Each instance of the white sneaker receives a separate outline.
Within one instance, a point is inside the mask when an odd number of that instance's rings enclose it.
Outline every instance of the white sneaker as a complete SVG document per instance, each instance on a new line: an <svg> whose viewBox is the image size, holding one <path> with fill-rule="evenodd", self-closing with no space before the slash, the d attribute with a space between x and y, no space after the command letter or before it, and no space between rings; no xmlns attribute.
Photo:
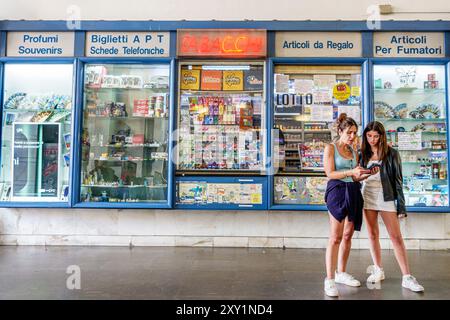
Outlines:
<svg viewBox="0 0 450 320"><path fill-rule="evenodd" d="M372 274L367 278L367 282L376 283L377 283L385 279L385 276L383 268L381 268L378 266L374 265L370 265L367 269L367 271L366 272Z"/></svg>
<svg viewBox="0 0 450 320"><path fill-rule="evenodd" d="M361 284L359 281L349 274L345 272L335 272L335 282L349 286L355 287L359 287Z"/></svg>
<svg viewBox="0 0 450 320"><path fill-rule="evenodd" d="M338 297L338 291L335 284L335 280L326 278L324 282L324 290L326 295L332 297Z"/></svg>
<svg viewBox="0 0 450 320"><path fill-rule="evenodd" d="M402 287L403 287L412 291L417 292L422 292L424 291L424 287L419 284L415 277L414 277L410 275L404 275L402 281Z"/></svg>

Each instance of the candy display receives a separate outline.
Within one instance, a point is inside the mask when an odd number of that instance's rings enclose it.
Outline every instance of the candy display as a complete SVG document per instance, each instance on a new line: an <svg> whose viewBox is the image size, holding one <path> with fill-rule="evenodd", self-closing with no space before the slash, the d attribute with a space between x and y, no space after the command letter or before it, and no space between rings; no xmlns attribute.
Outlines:
<svg viewBox="0 0 450 320"><path fill-rule="evenodd" d="M185 66L181 67L180 117L178 126L180 133L178 143L178 157L177 170L184 171L206 170L211 171L219 170L224 171L238 170L257 171L262 170L262 147L261 138L262 106L263 102L262 92L243 92L242 78L243 74L242 70L205 70L200 64L189 69ZM251 70L260 68L251 66ZM229 90L234 92L226 92L221 90ZM200 90L195 92L191 90Z"/></svg>
<svg viewBox="0 0 450 320"><path fill-rule="evenodd" d="M84 109L82 142L81 199L85 202L167 202L168 144L169 130L168 119L168 66L146 66L107 64L105 65L86 65L86 73L91 77L86 79L84 95Z"/></svg>
<svg viewBox="0 0 450 320"><path fill-rule="evenodd" d="M387 133L388 143L395 148L399 148L402 162L403 184L403 189L407 206L448 206L447 157L447 145L446 100L445 93L436 90L432 90L431 83L437 88L439 82L443 83L445 76L445 66L404 66L400 67L381 65L375 65L374 70L374 76L392 83L392 90L374 90L375 119L383 123ZM424 82L424 88L413 87L414 82L420 82ZM393 76L388 79L388 75L398 74L399 78Z"/></svg>

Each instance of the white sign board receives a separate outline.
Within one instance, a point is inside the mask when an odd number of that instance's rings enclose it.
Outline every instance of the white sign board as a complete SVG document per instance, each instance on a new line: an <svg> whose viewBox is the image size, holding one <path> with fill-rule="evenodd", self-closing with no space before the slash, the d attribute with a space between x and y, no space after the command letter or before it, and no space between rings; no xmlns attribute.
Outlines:
<svg viewBox="0 0 450 320"><path fill-rule="evenodd" d="M422 136L421 132L398 132L398 149L401 150L422 150Z"/></svg>
<svg viewBox="0 0 450 320"><path fill-rule="evenodd" d="M12 57L70 57L74 56L74 32L9 32L7 36L7 56Z"/></svg>
<svg viewBox="0 0 450 320"><path fill-rule="evenodd" d="M374 45L373 46L373 50L374 57L409 57L413 58L415 57L419 58L430 57L445 57L444 46L444 32L375 32L373 38Z"/></svg>
<svg viewBox="0 0 450 320"><path fill-rule="evenodd" d="M85 55L88 57L168 57L170 52L170 32L87 32L86 37L86 49Z"/></svg>
<svg viewBox="0 0 450 320"><path fill-rule="evenodd" d="M277 32L275 41L276 45L275 54L278 57L362 57L362 38L361 33L357 32Z"/></svg>

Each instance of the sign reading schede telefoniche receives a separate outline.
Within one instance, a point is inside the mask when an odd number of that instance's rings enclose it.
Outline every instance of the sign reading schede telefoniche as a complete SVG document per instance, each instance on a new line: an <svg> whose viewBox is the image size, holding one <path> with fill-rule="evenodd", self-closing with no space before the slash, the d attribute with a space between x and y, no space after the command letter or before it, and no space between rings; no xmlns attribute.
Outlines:
<svg viewBox="0 0 450 320"><path fill-rule="evenodd" d="M74 32L8 32L7 39L7 56L12 57L69 57L74 56Z"/></svg>
<svg viewBox="0 0 450 320"><path fill-rule="evenodd" d="M375 32L373 38L374 46L373 51L374 57L416 57L420 58L427 57L444 57L445 54L444 49L444 33L440 32Z"/></svg>
<svg viewBox="0 0 450 320"><path fill-rule="evenodd" d="M170 32L87 32L86 37L86 56L91 57L169 57L170 39Z"/></svg>
<svg viewBox="0 0 450 320"><path fill-rule="evenodd" d="M275 55L278 57L362 57L362 40L361 33L357 32L277 32L275 40L276 44Z"/></svg>

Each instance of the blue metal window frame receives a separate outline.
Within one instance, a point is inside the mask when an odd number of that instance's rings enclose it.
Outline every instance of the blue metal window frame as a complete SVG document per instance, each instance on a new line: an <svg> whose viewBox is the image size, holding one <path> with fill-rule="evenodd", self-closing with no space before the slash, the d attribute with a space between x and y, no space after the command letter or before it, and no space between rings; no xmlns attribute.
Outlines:
<svg viewBox="0 0 450 320"><path fill-rule="evenodd" d="M367 78L368 60L367 58L270 58L269 63L273 72L276 66L277 65L310 65L349 66L361 66L361 83L364 84ZM276 175L271 174L269 181L269 188L268 193L270 197L269 202L269 206L270 210L287 210L310 211L326 211L327 209L326 205L308 204L274 204L274 180ZM272 99L268 103L270 106L269 116L270 128L273 128L274 118L273 91L274 93L274 71L269 79L270 83L270 92ZM362 97L361 115L362 127L364 128L366 124L366 118L367 116L365 111L368 93L366 88L363 84L361 93ZM273 146L272 141L269 148L273 154ZM290 177L296 177L296 175L290 175Z"/></svg>
<svg viewBox="0 0 450 320"><path fill-rule="evenodd" d="M370 115L370 121L374 121L374 87L373 70L375 65L427 65L444 66L446 93L446 125L449 126L449 110L450 92L448 87L449 83L449 76L450 58L423 58L419 59L413 58L370 58L371 77L369 80L371 94L368 112ZM450 204L449 206L435 207L429 207L407 206L406 208L408 212L421 213L450 213ZM447 147L447 158L449 158L450 154L448 146ZM447 144L450 137L448 130L447 131ZM447 172L449 172L449 163L447 163ZM449 177L447 174L447 183L449 186Z"/></svg>
<svg viewBox="0 0 450 320"><path fill-rule="evenodd" d="M251 20L241 21L127 21L123 20L113 21L80 21L80 30L68 29L66 20L46 21L0 20L0 102L2 106L4 63L11 61L28 60L29 62L42 60L39 58L6 58L6 32L11 31L75 31L75 57L69 60L75 60L76 78L74 95L76 99L82 90L82 75L83 61L90 58L84 58L85 31L167 31L171 33L170 57L171 97L171 122L169 126L173 129L176 121L175 104L177 100L177 80L178 62L175 56L176 48L176 30L188 28L199 29L266 29L268 33L268 59L266 63L267 81L266 86L270 86L269 81L273 81L273 63L279 59L273 58L274 52L274 35L276 31L322 31L326 32L353 31L362 32L363 42L364 72L367 77L362 86L365 91L363 114L363 124L367 123L372 118L373 85L372 72L374 63L385 62L399 63L402 59L387 58L383 59L372 59L372 38L374 32L387 31L411 31L444 32L445 46L445 56L450 58L450 21L382 21L380 30L369 30L365 21L266 21L255 21ZM6 202L0 203L0 207L68 207L72 206L80 207L75 200L79 195L79 190L74 188L77 166L71 164L71 192L69 196L70 201L68 205L61 206L61 203L20 203ZM168 175L172 180L168 192L168 208L174 207L175 198L174 193L176 180L174 167L173 163ZM324 206L315 207L311 205L280 205L282 210L304 210L308 211L325 210ZM271 136L272 118L268 113L267 125L268 133L266 149L268 157L271 153ZM72 145L77 147L81 135L75 126L72 136ZM437 211L430 208L418 207L416 212L448 212L450 208L446 207ZM448 86L450 75L450 67L447 63L446 81L447 85L447 108L449 107L450 93ZM270 104L273 100L273 92L269 89L266 96L270 103L266 104L268 111L272 110ZM74 107L72 116L76 119L81 116L82 110ZM59 62L65 60L60 58L41 58L50 61ZM267 192L266 202L269 204L273 196L271 192ZM417 59L421 65L430 59ZM74 154L70 161L75 161L80 154ZM266 178L267 182L272 181L273 177L269 174ZM109 202L102 208L113 208ZM413 63L413 59L404 59L406 63ZM170 159L174 142L172 141L169 155ZM82 100L76 100L74 105L79 106ZM122 208L134 208L129 203ZM312 59L316 64L321 58ZM214 179L224 179L221 177L207 177ZM198 178L194 176L188 178Z"/></svg>
<svg viewBox="0 0 450 320"><path fill-rule="evenodd" d="M1 57L0 60L1 67L0 100L0 123L2 123L3 112L4 84L5 84L4 77L4 65L9 64L73 64L72 96L72 108L71 131L72 138L71 143L73 147L74 144L74 115L76 107L75 105L76 87L76 62L75 58L35 58L9 57ZM18 208L25 207L48 208L67 208L71 207L72 195L71 182L72 173L74 168L73 161L73 148L71 148L70 153L69 185L68 201L49 202L41 201L34 202L16 201L0 201L0 208ZM0 134L0 140L1 142L3 131L3 127ZM0 159L1 157L1 148L0 150Z"/></svg>
<svg viewBox="0 0 450 320"><path fill-rule="evenodd" d="M73 189L75 192L72 206L76 208L92 208L96 209L109 208L117 208L122 209L126 208L143 209L159 208L164 209L168 209L172 207L173 189L173 174L172 153L173 145L170 139L173 126L173 121L174 103L173 94L175 89L175 85L173 81L174 77L174 68L175 62L172 57L164 58L87 58L79 58L79 73L81 78L78 82L77 101L77 108L79 111L75 120L77 133L77 142L81 141L82 127L84 73L84 69L87 64L118 64L165 65L169 67L169 77L171 82L169 84L169 132L168 136L169 142L168 157L169 161L168 168L167 197L166 201L154 203L140 202L132 203L122 202L118 203L108 202L80 202L81 174L81 144L77 143L75 151L77 155L76 164L74 167L73 182Z"/></svg>
<svg viewBox="0 0 450 320"><path fill-rule="evenodd" d="M236 177L226 176L222 177L214 176L177 176L175 179L176 183L184 181L198 181L210 183L229 183L252 184L262 184L262 204L256 205L249 205L227 204L206 204L202 205L198 204L179 204L175 203L174 209L184 209L207 210L268 210L267 198L263 195L267 193L267 181L266 177L260 176L247 176L249 177L242 176ZM177 198L176 194L174 198Z"/></svg>

